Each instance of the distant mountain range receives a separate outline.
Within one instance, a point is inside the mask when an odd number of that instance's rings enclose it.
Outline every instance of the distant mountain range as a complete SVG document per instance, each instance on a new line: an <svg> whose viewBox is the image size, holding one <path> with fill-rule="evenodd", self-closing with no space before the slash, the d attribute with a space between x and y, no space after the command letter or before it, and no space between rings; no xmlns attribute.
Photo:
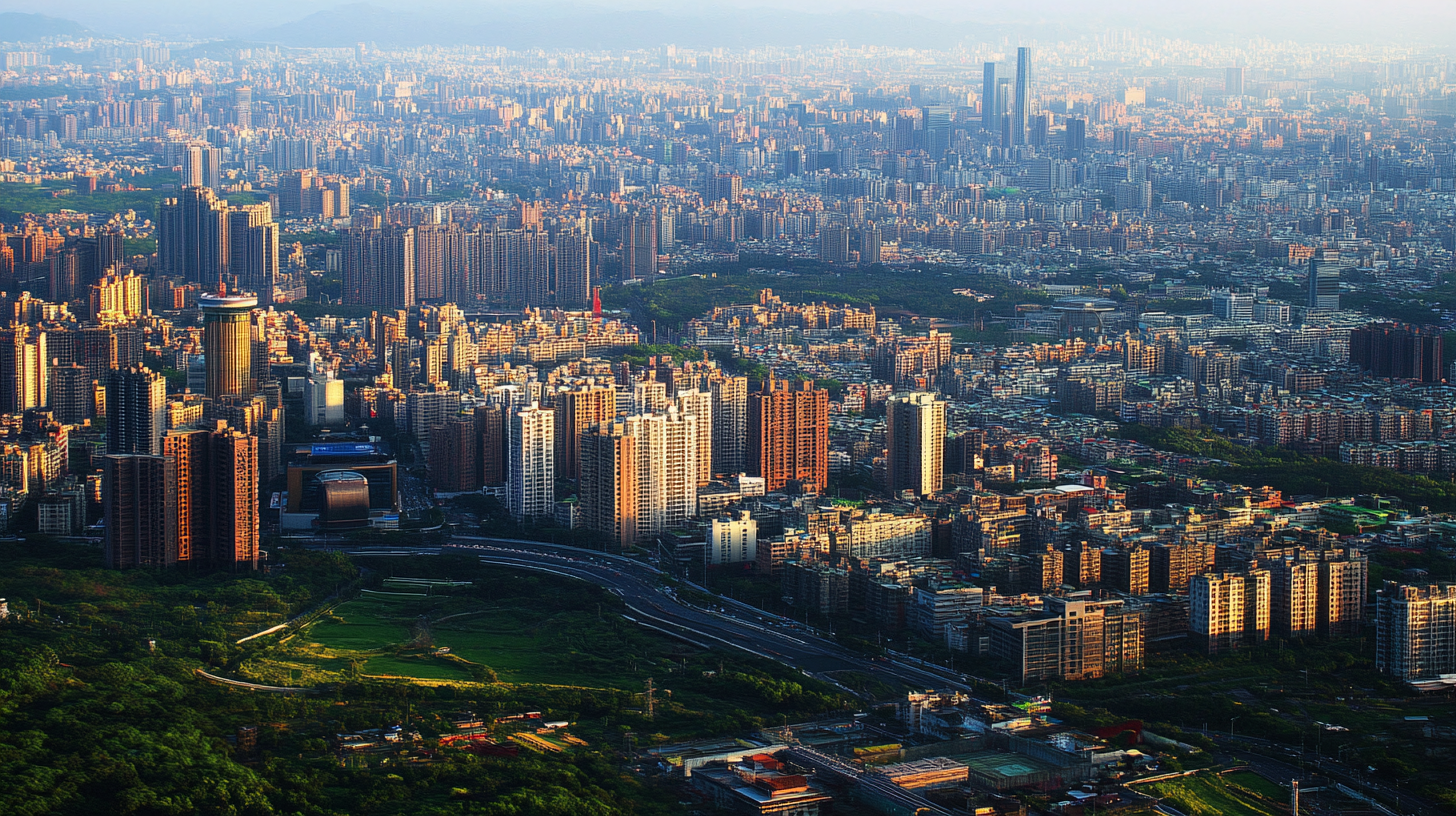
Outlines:
<svg viewBox="0 0 1456 816"><path fill-rule="evenodd" d="M337 47L368 41L384 46L457 45L499 45L514 48L621 48L654 47L672 43L686 47L731 47L817 45L841 41L936 48L951 47L967 36L980 43L1006 26L948 24L909 14L852 11L830 14L776 11L765 9L729 10L715 9L680 15L654 10L614 10L585 6L497 5L442 8L426 6L406 11L359 3L316 12L291 23L252 33L250 39L292 46Z"/></svg>
<svg viewBox="0 0 1456 816"><path fill-rule="evenodd" d="M1008 47L1027 42L1054 43L1117 29L1210 41L1380 42L1449 43L1456 28L1456 4L1418 0L1386 0L1375 14L1366 0L1205 0L1195 4L1169 4L1161 0L1127 0L1111 5L1088 4L1079 0L1023 0L1015 5L993 0L926 0L888 11L852 8L869 0L701 0L697 3L669 5L666 0L535 0L529 4L496 0L431 0L406 6L406 0L377 0L331 5L334 0L254 0L237 4L198 3L193 0L144 0L132 4L111 0L0 0L0 5L48 13L0 12L0 42L32 42L48 37L85 34L169 40L233 40L296 47L347 47L363 41L384 46L473 45L555 49L631 49L676 44L687 48L821 45L838 43L939 49L992 42ZM733 7L752 2L765 3L758 7ZM631 5L635 8L612 8L605 4Z"/></svg>
<svg viewBox="0 0 1456 816"><path fill-rule="evenodd" d="M89 33L86 27L75 21L38 14L14 12L0 12L0 42L35 42L49 37L70 36L82 36Z"/></svg>

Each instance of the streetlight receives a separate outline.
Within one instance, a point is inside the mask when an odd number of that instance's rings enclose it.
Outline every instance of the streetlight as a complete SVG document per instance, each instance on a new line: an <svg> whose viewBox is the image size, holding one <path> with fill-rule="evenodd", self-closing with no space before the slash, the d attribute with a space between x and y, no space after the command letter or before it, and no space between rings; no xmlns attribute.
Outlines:
<svg viewBox="0 0 1456 816"><path fill-rule="evenodd" d="M1234 736L1234 725L1235 721L1241 717L1241 715L1236 715L1230 718L1230 727L1229 731L1231 740Z"/></svg>

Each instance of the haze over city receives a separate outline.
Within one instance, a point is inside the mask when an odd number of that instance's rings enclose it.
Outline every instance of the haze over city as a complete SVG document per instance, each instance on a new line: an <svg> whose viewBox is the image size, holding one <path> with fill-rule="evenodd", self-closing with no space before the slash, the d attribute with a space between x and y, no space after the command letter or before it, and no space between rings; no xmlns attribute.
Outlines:
<svg viewBox="0 0 1456 816"><path fill-rule="evenodd" d="M171 816L682 816L713 813L866 816L1442 815L1456 803L1456 126L1455 6L1435 2L927 3L897 7L852 0L570 3L0 2L0 814Z"/></svg>

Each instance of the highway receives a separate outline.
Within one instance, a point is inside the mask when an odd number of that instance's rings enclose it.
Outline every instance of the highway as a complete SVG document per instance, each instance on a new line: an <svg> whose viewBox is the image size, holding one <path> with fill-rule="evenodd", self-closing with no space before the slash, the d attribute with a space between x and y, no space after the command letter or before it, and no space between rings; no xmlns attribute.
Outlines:
<svg viewBox="0 0 1456 816"><path fill-rule="evenodd" d="M632 559L573 548L528 541L455 536L449 549L477 554L484 563L569 577L596 584L621 597L628 610L627 617L639 624L703 646L728 647L780 662L812 676L839 685L832 675L841 672L858 672L882 681L903 684L913 688L952 688L969 691L961 676L944 668L895 654L883 660L871 660L817 634L797 622L744 605L723 600L724 606L710 609L689 604L660 583L661 573L654 567Z"/></svg>

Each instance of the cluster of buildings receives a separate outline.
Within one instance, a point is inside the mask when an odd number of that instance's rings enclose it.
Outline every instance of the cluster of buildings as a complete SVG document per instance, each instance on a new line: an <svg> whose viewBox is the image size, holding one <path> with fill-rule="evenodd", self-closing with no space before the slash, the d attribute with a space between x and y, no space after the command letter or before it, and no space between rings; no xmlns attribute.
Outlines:
<svg viewBox="0 0 1456 816"><path fill-rule="evenodd" d="M1129 425L1181 429L1422 475L1456 473L1456 415L1441 335L1456 317L1439 295L1456 213L1456 139L1446 118L1448 62L1421 52L1358 53L1299 46L1276 53L1159 40L1159 64L1226 68L1182 80L1142 67L1149 42L1103 36L1037 48L979 44L952 55L891 49L523 54L501 49L320 51L303 58L243 47L180 60L167 47L94 41L39 43L0 72L1 180L36 185L80 209L23 217L0 232L0 508L48 533L79 534L96 515L113 565L255 566L263 529L298 535L397 523L441 495L491 493L523 524L559 524L614 550L651 549L675 570L740 569L778 583L786 603L1012 661L1025 682L1137 672L1148 651L1190 639L1213 653L1282 637L1353 635L1367 620L1368 538L1333 539L1320 524L1363 531L1431 518L1376 496L1306 497L1196 478L1210 458L1159 451L1117 432ZM892 312L867 295L850 303L791 302L795 276L858 268L943 273L959 319ZM598 288L614 284L630 298L670 275L731 273L775 282L750 303L711 303L697 316L603 312ZM84 213L86 200L107 193L152 196L156 212ZM415 461L431 497L399 470ZM1378 320L1362 309L1395 308L1401 321Z"/></svg>

